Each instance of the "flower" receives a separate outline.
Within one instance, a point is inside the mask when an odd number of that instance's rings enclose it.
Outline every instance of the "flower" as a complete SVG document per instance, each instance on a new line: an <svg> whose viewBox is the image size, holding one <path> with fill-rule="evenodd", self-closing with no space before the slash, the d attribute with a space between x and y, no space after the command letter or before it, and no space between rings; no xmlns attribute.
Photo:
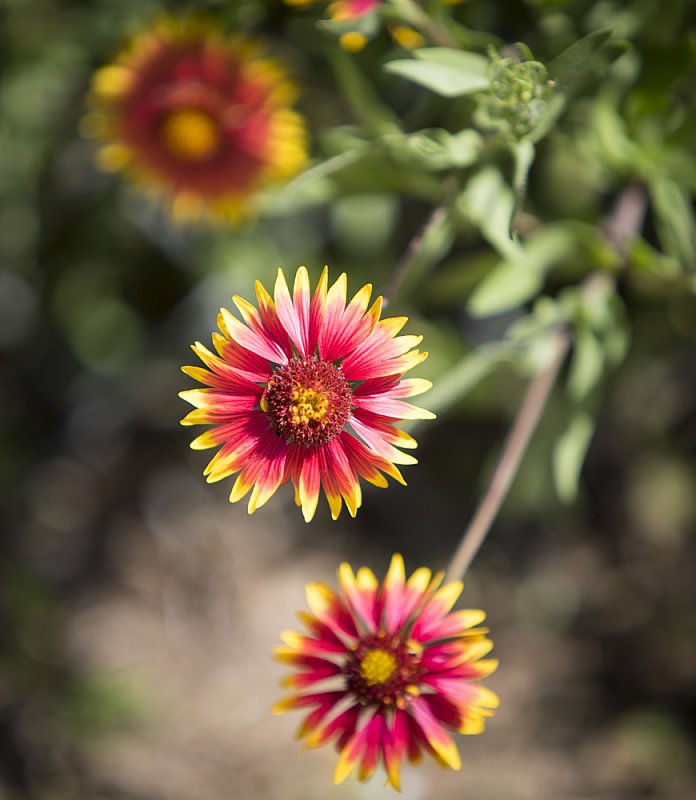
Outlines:
<svg viewBox="0 0 696 800"><path fill-rule="evenodd" d="M311 583L305 588L311 613L299 613L309 633L282 632L283 645L275 648L275 659L292 666L297 672L284 680L284 685L297 691L274 706L274 714L300 708L309 711L297 733L312 748L333 741L340 754L333 781L340 784L357 765L360 780L370 777L381 760L387 774L387 784L400 791L400 765L404 758L416 763L425 751L443 766L458 770L462 766L458 750L448 730L468 734L482 733L485 720L499 704L498 696L477 681L495 671L498 660L482 658L493 648L486 629L474 627L486 617L480 610L451 611L464 586L458 580L441 585L442 572L431 578L431 570L420 567L406 582L402 557L395 553L381 588L372 571L364 567L355 574L346 562L338 568L339 594L323 583Z"/></svg>
<svg viewBox="0 0 696 800"><path fill-rule="evenodd" d="M354 22L354 26L343 25L339 40L342 47L347 51L356 52L363 48L378 29L377 13L384 4L381 0L333 0L328 7L328 12L331 20L340 23ZM414 49L426 45L426 39L409 25L401 24L388 24L389 30L395 42L407 49ZM286 4L294 6L308 6L326 0L285 0ZM457 5L463 0L444 0L447 5ZM413 9L409 15L413 17Z"/></svg>
<svg viewBox="0 0 696 800"><path fill-rule="evenodd" d="M211 483L239 472L229 499L234 503L250 491L249 514L266 502L281 484L291 479L306 522L313 518L322 486L335 520L344 502L353 517L361 503L360 477L379 487L387 486L386 474L404 484L396 464L417 463L415 459L396 448L415 448L416 440L394 426L397 420L433 418L431 413L402 400L431 388L430 382L422 379L399 380L403 374L428 356L413 348L423 339L419 336L396 336L407 320L403 317L380 319L381 296L367 310L372 287L366 284L346 306L347 278L343 273L329 289L326 267L311 298L306 268L297 269L292 298L283 271L279 268L272 299L260 282L255 283L258 309L240 297L232 297L243 321L222 308L217 321L221 333L212 334L217 356L198 342L191 347L208 368L184 367L182 371L211 388L185 391L179 395L197 408L181 420L183 425L208 424L215 426L191 442L194 449L220 448L203 472Z"/></svg>
<svg viewBox="0 0 696 800"><path fill-rule="evenodd" d="M204 215L236 221L251 214L253 193L272 183L288 179L302 168L307 157L304 119L291 108L297 92L279 64L261 56L258 44L221 33L213 23L197 18L180 19L166 16L139 37L109 65L96 71L87 104L91 107L80 126L84 134L103 141L97 160L106 171L125 170L136 183L143 184L169 200L174 219L198 218Z"/></svg>

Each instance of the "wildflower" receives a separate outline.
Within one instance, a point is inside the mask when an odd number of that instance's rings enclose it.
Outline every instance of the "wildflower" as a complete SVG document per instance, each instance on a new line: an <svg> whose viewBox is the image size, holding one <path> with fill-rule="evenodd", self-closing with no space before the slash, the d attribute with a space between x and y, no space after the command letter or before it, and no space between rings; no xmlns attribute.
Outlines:
<svg viewBox="0 0 696 800"><path fill-rule="evenodd" d="M329 6L328 10L331 20L348 25L340 35L339 40L342 48L350 52L356 52L360 50L366 45L369 38L376 33L378 26L376 14L383 4L381 0L335 0ZM412 29L403 25L392 26L392 34L395 40L404 47L412 48L420 46L425 43L421 35ZM301 6L313 4L319 0L285 0L290 5Z"/></svg>
<svg viewBox="0 0 696 800"><path fill-rule="evenodd" d="M340 784L357 765L359 779L367 779L381 762L387 774L387 784L400 791L400 764L405 758L414 763L426 752L443 766L458 770L462 763L455 743L448 731L470 734L480 733L499 702L497 695L477 682L497 669L497 660L482 658L493 648L484 628L475 628L486 616L479 610L450 611L463 589L459 580L441 586L442 572L433 577L427 568L417 569L406 582L402 556L395 554L381 588L372 571L363 566L355 576L348 564L342 564L338 571L340 590L335 594L325 583L312 583L305 588L311 613L299 613L309 633L282 632L283 645L275 648L275 658L297 670L283 682L295 692L274 707L274 714L300 708L309 711L297 732L310 748L333 742L340 754L333 781Z"/></svg>
<svg viewBox="0 0 696 800"><path fill-rule="evenodd" d="M398 420L433 418L431 413L402 400L430 389L430 382L422 379L401 380L402 375L427 357L415 348L422 336L397 336L407 318L380 318L381 296L367 310L372 287L366 284L346 306L346 274L329 287L326 267L312 297L306 268L297 269L292 298L283 271L279 269L272 299L260 282L255 283L258 309L240 297L232 298L243 320L222 309L217 321L221 333L212 334L217 356L197 342L192 348L208 368L183 367L185 373L211 388L182 391L181 397L197 407L182 420L183 425L208 424L215 426L191 442L192 449L220 448L203 472L210 483L238 473L229 501L236 502L250 491L249 514L266 502L281 484L291 480L295 488L295 498L307 522L313 518L322 486L335 520L344 502L353 517L361 503L360 477L381 488L387 485L385 474L405 484L397 465L416 463L415 459L396 448L416 448L416 440L394 426Z"/></svg>
<svg viewBox="0 0 696 800"><path fill-rule="evenodd" d="M327 8L331 20L340 24L341 33L339 39L341 46L347 51L356 52L362 49L379 28L379 18L381 9L389 5L380 0L333 0ZM409 25L392 22L388 22L387 26L394 41L406 49L415 49L426 45L426 41L422 34ZM401 8L402 13L406 11L404 22L423 22L424 13L417 8L422 3L418 3L409 10ZM299 7L312 5L326 0L285 0L286 4ZM445 0L445 5L458 5L463 0ZM387 20L393 16L395 9L392 7L387 9Z"/></svg>
<svg viewBox="0 0 696 800"><path fill-rule="evenodd" d="M279 64L261 56L258 44L222 34L211 21L165 17L141 35L109 65L95 72L88 102L90 110L82 122L82 132L103 142L97 158L105 171L126 171L133 180L166 197L176 220L205 216L238 220L250 214L253 194L265 186L289 178L301 169L306 159L306 139L304 119L291 108L297 92Z"/></svg>

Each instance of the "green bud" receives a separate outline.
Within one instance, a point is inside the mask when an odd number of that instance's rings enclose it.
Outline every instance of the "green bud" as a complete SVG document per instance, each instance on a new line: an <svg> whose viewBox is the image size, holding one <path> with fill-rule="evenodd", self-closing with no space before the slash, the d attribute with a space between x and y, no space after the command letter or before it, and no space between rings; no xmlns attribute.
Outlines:
<svg viewBox="0 0 696 800"><path fill-rule="evenodd" d="M478 104L474 118L477 125L482 128L500 133L503 137L518 142L533 131L553 91L554 86L553 81L549 80L545 65L537 61L521 61L507 57L503 57L491 48L489 52L490 64L490 88L478 96Z"/></svg>

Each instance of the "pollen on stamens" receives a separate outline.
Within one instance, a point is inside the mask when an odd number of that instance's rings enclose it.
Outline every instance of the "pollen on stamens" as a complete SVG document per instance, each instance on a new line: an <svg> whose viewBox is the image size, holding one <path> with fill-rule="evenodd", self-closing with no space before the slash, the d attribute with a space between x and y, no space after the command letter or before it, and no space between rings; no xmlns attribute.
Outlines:
<svg viewBox="0 0 696 800"><path fill-rule="evenodd" d="M394 673L397 665L396 657L389 652L380 648L376 648L368 652L362 660L360 664L360 672L368 685L383 684L387 682Z"/></svg>
<svg viewBox="0 0 696 800"><path fill-rule="evenodd" d="M326 444L344 429L350 416L352 405L352 391L339 366L313 357L296 357L277 369L267 384L261 399L261 407L268 415L270 421L277 433L288 441L306 447Z"/></svg>
<svg viewBox="0 0 696 800"><path fill-rule="evenodd" d="M178 160L186 162L200 162L208 159L217 151L220 139L220 133L217 123L206 113L193 109L180 109L168 115L162 124L161 133L162 139L169 152Z"/></svg>
<svg viewBox="0 0 696 800"><path fill-rule="evenodd" d="M347 687L362 705L394 705L399 708L405 708L415 694L413 690L420 673L420 654L415 654L407 642L398 636L391 637L378 633L364 637L353 652L344 669Z"/></svg>

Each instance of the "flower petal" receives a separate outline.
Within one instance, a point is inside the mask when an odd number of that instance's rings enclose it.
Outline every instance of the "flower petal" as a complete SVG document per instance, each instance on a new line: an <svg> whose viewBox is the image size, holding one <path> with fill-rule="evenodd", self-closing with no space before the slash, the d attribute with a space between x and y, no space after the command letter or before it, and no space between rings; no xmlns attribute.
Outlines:
<svg viewBox="0 0 696 800"><path fill-rule="evenodd" d="M316 618L338 632L350 637L356 637L358 632L351 614L338 597L325 583L316 582L306 585L306 595L309 606Z"/></svg>
<svg viewBox="0 0 696 800"><path fill-rule="evenodd" d="M308 332L308 351L313 354L318 345L319 335L324 323L327 298L328 284L328 267L324 266L320 278L311 301L310 310Z"/></svg>
<svg viewBox="0 0 696 800"><path fill-rule="evenodd" d="M386 719L382 734L382 754L387 776L387 782L397 791L401 792L400 775L400 767L402 759L408 748L410 737L407 714L396 708L391 718L391 725Z"/></svg>
<svg viewBox="0 0 696 800"><path fill-rule="evenodd" d="M355 409L350 424L354 431L370 449L383 458L396 464L412 464L417 463L417 459L396 449L388 440L393 429L388 425L389 431L364 421L359 409Z"/></svg>
<svg viewBox="0 0 696 800"><path fill-rule="evenodd" d="M317 727L307 738L306 746L311 748L320 746L327 743L337 737L337 750L342 750L355 733L361 710L361 705L356 704L348 707L334 718L324 723L321 727Z"/></svg>
<svg viewBox="0 0 696 800"><path fill-rule="evenodd" d="M343 595L366 628L371 632L375 632L378 626L377 609L377 592L378 582L372 571L364 567L360 568L356 576L349 565L345 562L340 565L338 572L339 582Z"/></svg>
<svg viewBox="0 0 696 800"><path fill-rule="evenodd" d="M420 612L411 632L411 637L418 641L424 641L433 637L432 633L450 610L460 595L463 588L462 582L457 580L447 583L434 594Z"/></svg>
<svg viewBox="0 0 696 800"><path fill-rule="evenodd" d="M288 359L282 345L272 340L268 337L248 327L234 316L226 308L220 308L225 327L229 334L231 339L252 352L265 358L272 362L281 364L286 363Z"/></svg>
<svg viewBox="0 0 696 800"><path fill-rule="evenodd" d="M456 745L448 733L444 729L433 713L427 701L421 696L413 699L409 709L415 720L423 732L428 743L447 766L454 770L459 770L461 766L461 760Z"/></svg>
<svg viewBox="0 0 696 800"><path fill-rule="evenodd" d="M324 317L318 339L319 355L330 362L347 356L364 342L374 328L378 314L378 309L367 312L372 287L368 284L360 289L346 307L346 298L347 280L344 272L328 291Z"/></svg>
<svg viewBox="0 0 696 800"><path fill-rule="evenodd" d="M291 298L283 270L279 267L274 289L275 304L280 321L297 349L304 356L308 356L309 294L307 273L305 268L301 267L296 274L295 293L295 298L300 301L300 307L296 306Z"/></svg>
<svg viewBox="0 0 696 800"><path fill-rule="evenodd" d="M341 784L348 776L357 762L362 759L360 770L360 779L366 779L371 774L375 767L378 759L382 724L381 715L378 710L360 730L353 735L341 752L334 776L334 784Z"/></svg>
<svg viewBox="0 0 696 800"><path fill-rule="evenodd" d="M359 476L364 478L369 482L382 488L388 484L379 471L387 474L401 484L406 485L402 475L394 464L381 456L371 451L361 442L345 432L340 435L341 443L348 458L352 468Z"/></svg>

